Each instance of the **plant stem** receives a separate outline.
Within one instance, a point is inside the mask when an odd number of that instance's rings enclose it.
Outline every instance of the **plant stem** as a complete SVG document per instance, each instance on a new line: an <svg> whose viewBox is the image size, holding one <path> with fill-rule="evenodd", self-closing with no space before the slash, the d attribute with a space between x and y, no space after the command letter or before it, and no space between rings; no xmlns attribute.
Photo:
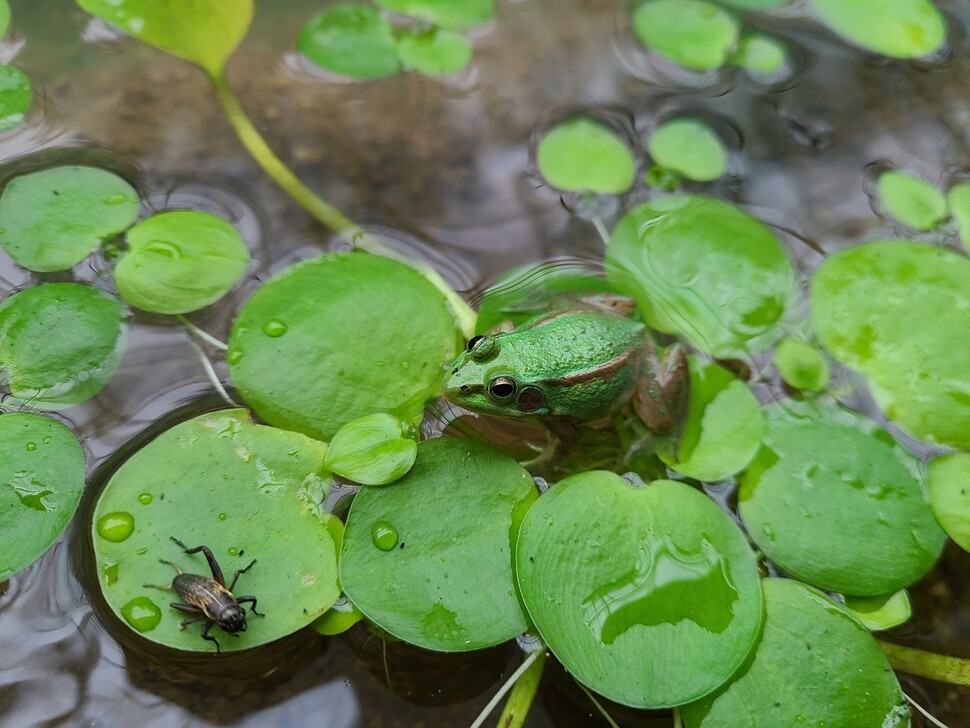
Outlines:
<svg viewBox="0 0 970 728"><path fill-rule="evenodd" d="M876 640L880 647L888 659L891 666L895 669L911 674L957 685L970 686L970 660L953 657L884 641Z"/></svg>
<svg viewBox="0 0 970 728"><path fill-rule="evenodd" d="M497 723L497 728L520 728L523 724L537 692L546 661L546 652L545 645L540 645L541 649L536 650L529 658L534 660L517 681L506 703Z"/></svg>

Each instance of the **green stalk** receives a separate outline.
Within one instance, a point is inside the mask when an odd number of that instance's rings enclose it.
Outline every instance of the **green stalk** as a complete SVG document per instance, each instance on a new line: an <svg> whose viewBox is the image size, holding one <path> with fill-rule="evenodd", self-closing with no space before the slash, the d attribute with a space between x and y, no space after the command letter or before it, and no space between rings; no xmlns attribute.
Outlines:
<svg viewBox="0 0 970 728"><path fill-rule="evenodd" d="M884 641L876 640L893 668L909 674L962 686L970 686L970 660L953 657Z"/></svg>
<svg viewBox="0 0 970 728"><path fill-rule="evenodd" d="M534 661L515 683L497 723L497 728L521 728L535 697L546 662L546 650L543 644L542 649L538 650Z"/></svg>
<svg viewBox="0 0 970 728"><path fill-rule="evenodd" d="M210 73L209 77L218 99L227 118L241 142L254 159L277 184L285 192L308 213L322 224L342 237L355 248L395 260L418 271L444 295L451 308L457 324L466 339L474 335L476 314L468 305L444 280L432 266L393 250L361 230L360 226L324 200L302 182L273 151L248 117L226 81L224 73L221 69L219 73Z"/></svg>

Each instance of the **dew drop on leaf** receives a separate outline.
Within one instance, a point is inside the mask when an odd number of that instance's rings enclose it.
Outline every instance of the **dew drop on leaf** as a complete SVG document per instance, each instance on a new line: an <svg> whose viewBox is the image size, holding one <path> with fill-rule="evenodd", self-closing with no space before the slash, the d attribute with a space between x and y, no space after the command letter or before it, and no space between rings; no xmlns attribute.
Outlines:
<svg viewBox="0 0 970 728"><path fill-rule="evenodd" d="M374 544L382 551L390 551L396 547L398 543L399 537L398 531L392 524L385 520L378 520L373 525L371 531Z"/></svg>
<svg viewBox="0 0 970 728"><path fill-rule="evenodd" d="M263 332L268 336L275 338L282 336L287 332L288 328L284 322L278 319L271 319L264 324L263 328Z"/></svg>
<svg viewBox="0 0 970 728"><path fill-rule="evenodd" d="M108 541L116 543L125 541L132 533L134 529L134 518L132 514L127 512L111 512L101 517L97 523L97 532L99 536Z"/></svg>
<svg viewBox="0 0 970 728"><path fill-rule="evenodd" d="M125 604L121 610L122 615L131 627L141 633L153 630L159 623L161 619L161 609L149 598L144 596L135 598Z"/></svg>
<svg viewBox="0 0 970 728"><path fill-rule="evenodd" d="M149 493L146 492L139 495L138 500L142 505L146 505L150 504L153 500L153 496Z"/></svg>

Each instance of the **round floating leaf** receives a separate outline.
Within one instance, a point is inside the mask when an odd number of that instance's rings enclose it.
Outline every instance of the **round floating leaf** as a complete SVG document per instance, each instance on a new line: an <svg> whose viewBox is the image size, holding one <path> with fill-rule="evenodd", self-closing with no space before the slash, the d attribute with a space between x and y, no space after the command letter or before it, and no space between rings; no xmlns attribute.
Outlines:
<svg viewBox="0 0 970 728"><path fill-rule="evenodd" d="M685 484L660 480L643 489L634 489L616 474L596 470L566 478L544 494L523 520L516 551L516 572L522 598L545 643L577 680L610 699L634 707L653 708L682 704L712 691L740 666L756 642L763 619L762 593L754 556L740 530L711 500Z"/></svg>
<svg viewBox="0 0 970 728"><path fill-rule="evenodd" d="M775 363L783 380L792 388L813 392L821 392L827 387L830 376L828 363L817 349L806 342L794 339L786 339L779 343L774 353Z"/></svg>
<svg viewBox="0 0 970 728"><path fill-rule="evenodd" d="M845 601L845 607L854 616L868 629L872 631L882 631L894 628L908 621L912 614L910 601L906 590L901 590L892 594L868 597L860 597L846 596Z"/></svg>
<svg viewBox="0 0 970 728"><path fill-rule="evenodd" d="M693 196L670 196L634 208L617 224L607 251L608 279L617 287L635 297L642 314L654 329L684 337L696 348L718 358L740 357L769 347L780 335L779 322L794 291L794 273L784 249L769 229L734 206L715 199Z"/></svg>
<svg viewBox="0 0 970 728"><path fill-rule="evenodd" d="M753 657L725 688L680 709L686 728L778 728L782 726L825 726L829 728L909 728L909 716L900 687L881 650L866 629L823 594L808 586L786 579L767 579L764 583L767 616L761 640Z"/></svg>
<svg viewBox="0 0 970 728"><path fill-rule="evenodd" d="M128 228L138 216L140 203L137 193L125 180L105 170L81 166L63 166L17 176L6 185L0 198L0 245L19 264L33 271L46 272L66 270L77 264L100 246L103 241Z"/></svg>
<svg viewBox="0 0 970 728"><path fill-rule="evenodd" d="M21 71L15 67L7 65L0 65L0 131L4 131L18 126L23 120L32 103L33 97L32 85L28 77Z"/></svg>
<svg viewBox="0 0 970 728"><path fill-rule="evenodd" d="M121 29L146 43L184 59L200 67L212 76L219 76L226 61L247 32L253 13L252 0L123 0L75 0L83 10Z"/></svg>
<svg viewBox="0 0 970 728"><path fill-rule="evenodd" d="M427 649L446 651L475 650L504 642L525 631L527 623L516 596L512 570L515 539L523 516L538 495L530 475L514 460L482 443L446 437L420 443L414 468L402 479L388 488L364 488L357 492L348 517L340 562L340 581L346 594L369 619L394 636Z"/></svg>
<svg viewBox="0 0 970 728"><path fill-rule="evenodd" d="M867 375L875 398L888 417L919 438L970 450L970 339L967 335L968 312L970 308L970 260L949 250L899 241L877 241L831 255L818 269L812 282L811 297L812 320L820 342L836 360Z"/></svg>
<svg viewBox="0 0 970 728"><path fill-rule="evenodd" d="M103 388L115 371L122 355L125 336L125 310L119 300L99 290L77 283L51 283L20 291L0 303L0 370L12 395L17 399L38 408L59 409L84 402Z"/></svg>
<svg viewBox="0 0 970 728"><path fill-rule="evenodd" d="M745 33L739 40L736 49L731 57L731 62L752 73L769 74L775 73L783 68L788 58L788 53L784 44L772 36L761 33Z"/></svg>
<svg viewBox="0 0 970 728"><path fill-rule="evenodd" d="M6 33L9 27L11 16L8 0L0 0L0 36Z"/></svg>
<svg viewBox="0 0 970 728"><path fill-rule="evenodd" d="M948 206L959 231L961 241L966 249L970 252L970 183L960 183L951 188L947 197Z"/></svg>
<svg viewBox="0 0 970 728"><path fill-rule="evenodd" d="M929 54L938 49L946 40L947 28L943 16L930 0L811 0L820 18L833 30L854 44L887 56L898 58L915 58Z"/></svg>
<svg viewBox="0 0 970 728"><path fill-rule="evenodd" d="M886 594L908 586L928 572L941 553L945 538L922 492L916 460L875 423L830 405L788 402L768 408L768 427L763 446L749 469L740 477L739 512L751 537L770 559L793 576L824 589L862 596Z"/></svg>
<svg viewBox="0 0 970 728"><path fill-rule="evenodd" d="M365 253L327 255L294 265L259 288L242 309L231 332L227 357L231 375L241 395L269 423L328 440L348 421L375 412L388 412L410 426L420 421L426 401L438 395L444 366L455 358L461 342L447 300L421 274L398 262Z"/></svg>
<svg viewBox="0 0 970 728"><path fill-rule="evenodd" d="M335 544L322 506L330 484L323 463L326 445L301 435L250 423L245 409L208 413L171 427L133 455L112 476L95 507L92 535L100 586L108 604L117 615L147 639L179 650L214 651L215 645L200 638L200 625L182 630L178 624L187 616L168 605L181 600L174 594L144 584L170 585L176 572L158 559L170 561L189 573L211 576L203 553L186 555L169 537L178 538L188 547L209 546L227 579L255 559L255 563L240 577L233 594L256 596L261 617L247 613L248 629L235 638L214 627L210 634L218 639L223 651L243 649L272 641L306 626L332 606L338 596Z"/></svg>
<svg viewBox="0 0 970 728"><path fill-rule="evenodd" d="M924 231L934 229L949 217L949 212L946 199L934 186L922 180L903 173L889 171L881 174L877 184L878 192L883 205L888 213L897 220L910 227Z"/></svg>
<svg viewBox="0 0 970 728"><path fill-rule="evenodd" d="M931 505L940 524L951 538L965 550L970 551L970 453L954 453L935 458L928 463L928 474L927 483Z"/></svg>
<svg viewBox="0 0 970 728"><path fill-rule="evenodd" d="M680 174L689 179L697 181L710 181L722 176L727 167L727 154L719 136L705 123L698 119L684 117L672 120L661 125L652 135L649 142L649 153L657 163Z"/></svg>
<svg viewBox="0 0 970 728"><path fill-rule="evenodd" d="M395 481L407 473L413 464L417 453L416 441L405 434L401 420L385 413L377 413L355 419L340 428L334 436L327 454L325 463L328 469L345 478L364 485L384 485Z"/></svg>
<svg viewBox="0 0 970 728"><path fill-rule="evenodd" d="M402 64L406 67L427 75L441 75L454 73L463 69L469 64L472 56L472 46L461 34L434 27L421 31L404 31L397 40L397 52Z"/></svg>
<svg viewBox="0 0 970 728"><path fill-rule="evenodd" d="M712 363L705 363L691 356L690 361L691 386L688 413L677 451L677 460L662 451L658 453L673 470L702 481L719 480L739 472L750 462L759 448L764 430L764 420L759 404L747 386L728 371Z"/></svg>
<svg viewBox="0 0 970 728"><path fill-rule="evenodd" d="M297 49L313 63L332 72L357 78L369 79L391 76L401 71L392 25L376 8L356 3L346 3L331 7L307 22L297 39Z"/></svg>
<svg viewBox="0 0 970 728"><path fill-rule="evenodd" d="M546 133L539 143L537 151L537 162L540 172L550 185L558 189L568 191L587 191L606 194L622 194L632 186L635 175L635 162L629 146L606 126L588 118L578 117L558 124Z"/></svg>
<svg viewBox="0 0 970 728"><path fill-rule="evenodd" d="M34 562L51 546L68 524L76 509L84 486L85 468L84 456L80 446L69 428L49 418L29 413L0 413L0 582Z"/></svg>
<svg viewBox="0 0 970 728"><path fill-rule="evenodd" d="M156 313L177 314L197 310L213 303L227 293L246 271L250 262L249 252L240 234L230 223L210 213L198 211L172 211L153 215L131 228L126 235L128 249L115 268L114 275L119 294L132 306Z"/></svg>
<svg viewBox="0 0 970 728"><path fill-rule="evenodd" d="M491 19L494 14L494 0L375 0L377 5L391 11L411 16L449 30L460 30L480 24Z"/></svg>
<svg viewBox="0 0 970 728"><path fill-rule="evenodd" d="M718 68L724 64L736 44L740 30L740 23L733 13L705 0L647 0L633 12L633 26L636 36L644 45L680 65L695 70L710 70Z"/></svg>

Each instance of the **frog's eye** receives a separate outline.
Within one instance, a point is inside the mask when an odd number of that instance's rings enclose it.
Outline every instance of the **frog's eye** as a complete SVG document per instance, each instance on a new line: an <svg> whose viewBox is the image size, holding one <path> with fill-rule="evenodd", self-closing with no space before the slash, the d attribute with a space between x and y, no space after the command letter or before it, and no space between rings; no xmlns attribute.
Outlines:
<svg viewBox="0 0 970 728"><path fill-rule="evenodd" d="M467 343L467 349L469 352L474 350L477 345L486 337L482 335L476 335L470 339Z"/></svg>
<svg viewBox="0 0 970 728"><path fill-rule="evenodd" d="M499 345L494 337L478 335L470 339L467 345L467 351L472 360L481 363L489 361L497 355L499 350Z"/></svg>
<svg viewBox="0 0 970 728"><path fill-rule="evenodd" d="M489 397L498 402L503 402L508 400L514 396L517 390L517 386L515 380L506 376L500 376L492 379L488 386Z"/></svg>

